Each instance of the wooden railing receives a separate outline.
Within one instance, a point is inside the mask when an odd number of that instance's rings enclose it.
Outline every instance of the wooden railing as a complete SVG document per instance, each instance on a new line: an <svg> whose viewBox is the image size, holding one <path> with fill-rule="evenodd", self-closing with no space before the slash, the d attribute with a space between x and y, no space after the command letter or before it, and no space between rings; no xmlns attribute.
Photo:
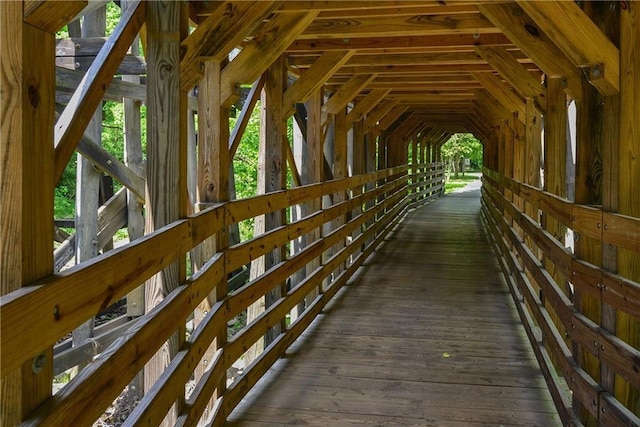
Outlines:
<svg viewBox="0 0 640 427"><path fill-rule="evenodd" d="M620 402L618 395L640 390L640 350L632 344L639 339L612 328L592 313L582 313L574 295L587 295L598 301L601 318L627 316L632 323L640 320L640 284L583 260L542 227L537 215L539 209L543 219L553 218L582 238L588 237L618 249L640 253L640 219L628 217L593 207L576 204L485 168L483 180L483 215L490 230L517 307L562 419L565 425L581 424L578 407L587 411L603 425L639 426L640 418ZM597 359L599 369L584 366L585 353ZM610 386L616 382L616 391ZM533 217L524 212L533 212Z"/></svg>
<svg viewBox="0 0 640 427"><path fill-rule="evenodd" d="M409 207L438 196L442 187L442 164L416 165L415 174L409 174L410 166L403 166L215 205L197 214L171 224L134 242L0 298L2 317L1 375L5 375L26 364L32 364L34 370L46 362L51 346L72 330L118 300L175 261L182 260L203 241L237 222L286 209L335 193L350 194L350 198L217 253L150 312L140 318L64 387L27 418L27 424L64 425L88 425L98 418L161 347L176 332L184 332L186 323L198 305L217 287L227 288L228 273L276 249L288 246L293 240L340 218L351 217L340 225L235 291L222 296L184 342L154 386L144 397L127 420L128 425L157 425L175 403L178 425L196 425L202 417L219 426L248 391L306 328L401 219ZM237 334L215 347L215 355L189 397L185 399L185 386L208 348L216 343L216 337L225 337L227 322L324 253L323 263L292 287ZM235 381L226 389L227 370L259 339L277 324L285 325L282 331ZM317 288L320 292L291 323L286 325L285 317ZM212 412L204 413L212 398L214 403Z"/></svg>

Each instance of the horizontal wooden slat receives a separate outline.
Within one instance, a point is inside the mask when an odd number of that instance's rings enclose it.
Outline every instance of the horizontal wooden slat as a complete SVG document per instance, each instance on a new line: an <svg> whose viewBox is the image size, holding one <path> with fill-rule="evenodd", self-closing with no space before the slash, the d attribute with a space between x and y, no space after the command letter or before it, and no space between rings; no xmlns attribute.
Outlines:
<svg viewBox="0 0 640 427"><path fill-rule="evenodd" d="M640 253L640 218L636 218L613 213L605 212L603 216L604 225L603 240L608 243Z"/></svg>
<svg viewBox="0 0 640 427"><path fill-rule="evenodd" d="M589 207L577 204L573 204L571 209L572 215L570 227L577 233L599 240L602 238L603 211L601 209Z"/></svg>
<svg viewBox="0 0 640 427"><path fill-rule="evenodd" d="M86 368L52 399L40 407L24 425L38 425L42 424L59 425L89 425L110 405L120 392L144 366L157 350L170 336L175 330L165 325L174 325L176 329L211 291L223 276L223 269L218 267L222 258L219 254L205 265L194 278L171 293L149 313L138 321L135 327L128 331Z"/></svg>
<svg viewBox="0 0 640 427"><path fill-rule="evenodd" d="M598 395L602 389L584 370L577 366L573 360L573 356L562 338L561 332L557 330L546 309L540 301L534 290L526 286L523 294L529 307L533 309L534 315L543 332L546 342L570 388L585 408L589 410L594 416L598 417ZM516 248L528 270L541 288L549 306L553 307L567 330L576 333L572 338L578 340L585 347L590 346L593 350L594 337L597 337L597 328L587 319L577 314L572 308L571 302L558 290L550 275L545 271L539 262L520 240L519 236L511 228L508 233L510 242ZM495 209L490 209L495 221L507 224Z"/></svg>
<svg viewBox="0 0 640 427"><path fill-rule="evenodd" d="M640 320L640 283L638 283L618 275L608 272L604 272L602 279L602 298L604 302L618 309L628 313Z"/></svg>
<svg viewBox="0 0 640 427"><path fill-rule="evenodd" d="M3 321L1 327L3 341L1 363L3 373L20 365L24 360L56 341L81 323L92 317L124 296L147 279L222 227L221 216L216 216L220 209L215 207L202 212L189 220L177 221L124 247L118 248L87 262L45 279L0 298ZM80 287L84 290L80 293L76 291Z"/></svg>
<svg viewBox="0 0 640 427"><path fill-rule="evenodd" d="M601 409L599 418L601 425L610 426L617 426L640 427L640 418L638 415L634 414L626 408L608 392L601 393L600 404Z"/></svg>
<svg viewBox="0 0 640 427"><path fill-rule="evenodd" d="M572 271L570 281L579 291L589 294L597 298L601 298L602 270L598 267L578 259L573 259L571 267Z"/></svg>

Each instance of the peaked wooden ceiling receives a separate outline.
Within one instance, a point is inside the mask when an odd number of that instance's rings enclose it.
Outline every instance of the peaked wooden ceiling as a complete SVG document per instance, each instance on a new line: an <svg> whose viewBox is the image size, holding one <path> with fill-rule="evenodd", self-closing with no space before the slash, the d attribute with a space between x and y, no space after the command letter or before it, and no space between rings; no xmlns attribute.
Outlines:
<svg viewBox="0 0 640 427"><path fill-rule="evenodd" d="M303 1L259 2L253 9L243 2L190 1L190 17L200 27L198 37L189 37L186 48L192 58L213 55L234 43L245 51L230 63L223 78L228 84L251 83L259 71L283 53L287 55L290 73L303 81L297 88L288 90L284 100L301 103L318 85L325 85L336 99L334 103L339 109L345 99L351 106L359 105L353 118L376 114L381 124L384 117L396 117L383 122L390 126L397 119L417 118L452 132L473 132L480 136L490 130L491 126L510 115L524 121L526 98L532 99L541 113L546 109L545 89L542 83L543 74L565 77L566 92L576 98L581 94L582 70L578 67L603 66L613 69L606 56L611 49L601 32L588 35L585 43L601 44L604 54L586 48L583 57L573 58L572 45L561 46L569 31L596 28L578 5L572 2L488 1ZM606 79L599 78L594 86L608 91ZM214 47L194 46L214 39ZM544 22L554 41L542 30ZM224 25L225 17L236 25ZM557 22L545 22L554 15Z"/></svg>

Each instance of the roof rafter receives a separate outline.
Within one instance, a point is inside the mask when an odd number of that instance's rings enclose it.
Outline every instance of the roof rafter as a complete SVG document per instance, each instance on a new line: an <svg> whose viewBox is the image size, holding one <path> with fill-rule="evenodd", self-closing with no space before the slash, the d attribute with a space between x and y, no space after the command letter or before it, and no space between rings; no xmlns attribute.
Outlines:
<svg viewBox="0 0 640 427"><path fill-rule="evenodd" d="M245 83L252 83L283 53L288 46L313 20L317 14L317 11L285 14L280 14L269 20L252 41L246 45L243 49L224 69L222 73L222 98L225 105L229 105L238 100L237 85Z"/></svg>
<svg viewBox="0 0 640 427"><path fill-rule="evenodd" d="M310 66L286 91L284 95L284 116L287 117L294 113L294 103L299 102L304 102L328 80L341 66L353 56L356 50L345 50L343 51L327 51Z"/></svg>
<svg viewBox="0 0 640 427"><path fill-rule="evenodd" d="M566 77L566 88L575 99L581 98L582 74L549 38L521 8L518 4L491 4L483 3L478 5L479 10L506 35L549 76Z"/></svg>
<svg viewBox="0 0 640 427"><path fill-rule="evenodd" d="M504 49L499 47L477 46L474 50L481 56L520 93L520 95L526 98L533 98L542 111L546 111L546 90L540 81L530 74L509 52Z"/></svg>
<svg viewBox="0 0 640 427"><path fill-rule="evenodd" d="M604 96L617 94L619 90L620 78L620 54L618 49L575 2L525 1L519 0L518 3L524 10L558 47L576 66L588 68L590 82Z"/></svg>
<svg viewBox="0 0 640 427"><path fill-rule="evenodd" d="M204 59L220 61L227 57L230 51L241 43L245 37L257 28L267 14L272 11L279 2L267 1L259 2L226 2L200 23L197 27L182 43L181 47L184 53L181 63L181 86L183 90L188 90L195 85L202 76L200 61Z"/></svg>

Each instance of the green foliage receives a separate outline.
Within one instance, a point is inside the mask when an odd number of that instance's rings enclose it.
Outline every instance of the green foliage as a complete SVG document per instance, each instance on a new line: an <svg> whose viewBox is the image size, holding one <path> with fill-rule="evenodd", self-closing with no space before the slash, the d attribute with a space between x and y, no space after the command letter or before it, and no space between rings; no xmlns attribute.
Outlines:
<svg viewBox="0 0 640 427"><path fill-rule="evenodd" d="M236 198L240 199L255 196L257 193L257 179L260 126L260 103L259 100L251 116L246 129L233 159L233 163L235 178ZM254 224L253 219L239 222L240 235L242 242L252 238L254 233ZM230 121L230 129L232 130L237 120L233 117Z"/></svg>
<svg viewBox="0 0 640 427"><path fill-rule="evenodd" d="M481 143L471 134L455 134L442 146L441 150L442 156L450 171L454 173L457 179L462 159L467 158L471 159L471 168L476 170L480 168L482 164L482 158L483 148Z"/></svg>

